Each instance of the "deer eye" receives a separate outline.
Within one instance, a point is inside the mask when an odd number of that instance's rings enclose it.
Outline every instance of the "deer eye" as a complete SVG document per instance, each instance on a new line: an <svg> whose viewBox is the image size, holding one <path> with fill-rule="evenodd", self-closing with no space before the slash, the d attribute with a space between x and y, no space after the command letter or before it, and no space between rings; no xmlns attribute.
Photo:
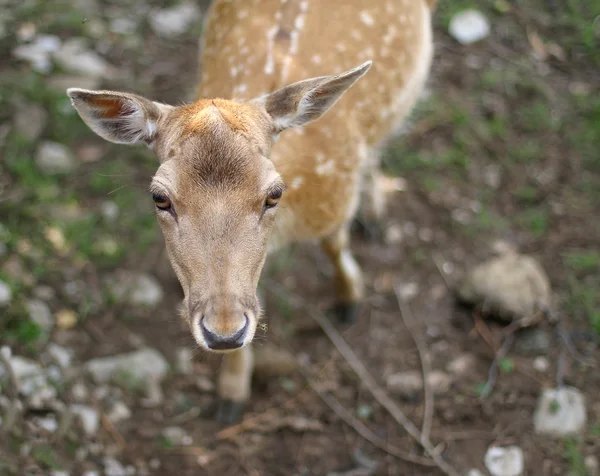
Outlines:
<svg viewBox="0 0 600 476"><path fill-rule="evenodd" d="M265 201L265 208L273 208L277 205L279 200L282 196L283 190L282 190L278 188L270 191Z"/></svg>
<svg viewBox="0 0 600 476"><path fill-rule="evenodd" d="M172 206L170 199L164 195L157 193L153 193L152 195L153 201L154 201L157 208L161 210L170 210Z"/></svg>

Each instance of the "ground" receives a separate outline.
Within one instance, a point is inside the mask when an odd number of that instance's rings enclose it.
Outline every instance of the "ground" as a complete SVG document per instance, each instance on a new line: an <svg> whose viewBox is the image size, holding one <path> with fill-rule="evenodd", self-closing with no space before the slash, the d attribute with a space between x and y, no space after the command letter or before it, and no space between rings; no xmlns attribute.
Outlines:
<svg viewBox="0 0 600 476"><path fill-rule="evenodd" d="M494 245L505 243L540 260L553 287L553 312L565 325L577 348L598 361L600 326L600 85L599 2L575 0L552 2L441 0L435 15L435 57L428 90L403 133L385 148L382 165L399 189L389 193L385 240L369 240L357 233L353 237L353 250L365 273L369 292L355 325L336 327L382 387L391 374L420 369L417 351L401 315L391 283L398 283L418 324L416 332L425 339L433 369L445 370L450 361L467 353L476 357L469 374L454 378L451 389L436 396L431 438L446 460L465 474L470 467L484 470L483 457L488 446L516 444L525 452L525 475L586 475L584 457L600 453L600 371L568 357L563 370L565 383L581 389L587 400L588 424L580 436L559 440L534 435L532 415L541 389L555 386L561 346L552 324L546 320L535 330L551 340L534 352L516 345L504 360L493 393L483 402L478 398L493 357L492 348L475 328L473 311L458 306L451 291L469 267L493 255ZM14 296L1 315L1 340L16 353L36 360L49 340L74 350L75 365L93 358L130 351L142 343L159 350L173 364L179 348L192 345L191 336L175 312L181 294L162 256L162 243L146 190L155 165L146 149L111 147L95 137L72 111L57 78L66 73L59 68L40 74L10 54L31 29L63 38L84 37L119 73L100 81L100 86L133 91L170 103L189 99L194 79L200 21L175 38L160 38L146 20L147 7L165 7L158 2L118 5L108 1L81 1L75 6L30 1L3 7L10 13L0 35L0 224L0 280L8 284ZM155 474L322 475L351 468L357 447L379 466L374 474L433 475L440 471L401 461L370 445L332 411L299 374L257 383L245 417L255 422L224 439L220 426L202 412L215 399L213 390L195 384L199 375L215 376L220 359L197 354L192 376L171 372L163 384L164 403L147 409L135 390L121 384L120 397L132 411L132 417L113 426L103 425L95 439L118 460ZM302 243L271 258L263 276L269 330L258 338L258 346L268 340L309 361L321 384L374 433L402 451L423 456L422 450L373 398L311 318L309 309L328 307L333 297L332 270L315 245ZM83 441L75 427L59 442L24 441L17 433L0 442L0 466L10 474L47 474L53 468L77 473L102 466L100 456L77 461L74 455ZM158 306L147 310L118 300L106 290L122 269L159 276L165 296ZM464 47L447 34L453 14L476 3L492 24L489 38ZM74 310L77 320L74 327L59 324L49 336L29 316L24 303L41 284L54 291L48 303L55 317ZM59 141L75 152L77 168L68 175L41 173L33 159L40 140ZM50 115L40 134L29 140L14 123L20 110L34 103ZM393 396L407 416L419 427L425 406L421 396L406 400ZM161 435L166 426L180 426L192 437L192 445L179 447ZM314 307L303 309L275 290L271 283L282 283L289 293ZM280 423L292 415L311 427L304 430ZM532 364L539 355L547 359L551 368L540 372ZM115 19L128 20L132 30L116 31ZM500 323L487 322L492 334L499 337ZM116 204L118 217L105 212Z"/></svg>

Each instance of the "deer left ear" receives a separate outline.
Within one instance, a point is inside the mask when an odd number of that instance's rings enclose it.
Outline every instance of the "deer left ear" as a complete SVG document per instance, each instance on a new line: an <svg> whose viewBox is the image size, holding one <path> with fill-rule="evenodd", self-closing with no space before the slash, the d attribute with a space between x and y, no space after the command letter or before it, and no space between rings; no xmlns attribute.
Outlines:
<svg viewBox="0 0 600 476"><path fill-rule="evenodd" d="M70 87L67 92L72 104L82 119L88 126L93 131L101 137L110 142L121 144L134 144L140 142L151 143L156 133L158 122L161 116L171 110L172 106L161 104L134 94L108 91L92 91Z"/></svg>
<svg viewBox="0 0 600 476"><path fill-rule="evenodd" d="M288 85L265 96L253 100L253 102L261 103L274 121L276 132L280 132L288 128L304 125L319 118L336 103L343 94L361 77L370 69L372 62L368 61L355 68L338 75L326 76L309 79Z"/></svg>

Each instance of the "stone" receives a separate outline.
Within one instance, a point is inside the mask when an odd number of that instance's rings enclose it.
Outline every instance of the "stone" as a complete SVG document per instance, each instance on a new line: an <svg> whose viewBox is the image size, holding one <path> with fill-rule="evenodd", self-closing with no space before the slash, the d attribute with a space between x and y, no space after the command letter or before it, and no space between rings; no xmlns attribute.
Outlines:
<svg viewBox="0 0 600 476"><path fill-rule="evenodd" d="M476 469L470 469L466 474L466 476L485 476L480 470Z"/></svg>
<svg viewBox="0 0 600 476"><path fill-rule="evenodd" d="M473 374L477 361L476 357L473 354L463 353L451 361L447 366L447 370L453 375L459 377L467 377Z"/></svg>
<svg viewBox="0 0 600 476"><path fill-rule="evenodd" d="M46 303L38 299L30 299L25 302L25 306L31 320L46 332L50 332L54 325L54 321L50 309Z"/></svg>
<svg viewBox="0 0 600 476"><path fill-rule="evenodd" d="M65 70L71 73L79 74L90 77L111 79L115 77L115 70L111 65L93 50L88 49L86 40L82 38L71 38L65 41L61 48L53 53L54 60Z"/></svg>
<svg viewBox="0 0 600 476"><path fill-rule="evenodd" d="M20 45L12 50L13 57L29 62L32 68L36 71L45 74L50 72L52 68L51 54L59 50L61 46L61 40L57 36L51 35L38 35L32 42Z"/></svg>
<svg viewBox="0 0 600 476"><path fill-rule="evenodd" d="M584 461L584 465L587 471L587 476L598 476L600 473L600 466L597 455L590 455L585 457Z"/></svg>
<svg viewBox="0 0 600 476"><path fill-rule="evenodd" d="M254 372L257 377L266 379L275 377L286 376L290 376L296 371L297 367L296 360L293 354L281 347L278 347L272 344L266 343L261 346L256 346L255 351L255 363Z"/></svg>
<svg viewBox="0 0 600 476"><path fill-rule="evenodd" d="M56 314L56 324L59 328L64 330L73 328L77 323L77 314L73 310L67 309L60 309Z"/></svg>
<svg viewBox="0 0 600 476"><path fill-rule="evenodd" d="M70 474L68 471L60 470L54 470L50 472L50 476L70 476Z"/></svg>
<svg viewBox="0 0 600 476"><path fill-rule="evenodd" d="M118 205L114 202L110 201L106 201L101 204L101 212L104 218L108 222L114 222L118 217L119 213L119 209Z"/></svg>
<svg viewBox="0 0 600 476"><path fill-rule="evenodd" d="M110 410L107 414L108 419L114 424L126 420L130 418L132 414L130 409L121 401L116 401L113 405Z"/></svg>
<svg viewBox="0 0 600 476"><path fill-rule="evenodd" d="M78 402L82 402L87 400L89 396L88 390L84 383L80 382L76 382L71 388L71 395L74 401Z"/></svg>
<svg viewBox="0 0 600 476"><path fill-rule="evenodd" d="M411 399L415 397L418 393L422 391L423 383L421 373L416 371L405 371L407 372L402 372L391 375L386 379L386 385L390 392L394 394L402 397Z"/></svg>
<svg viewBox="0 0 600 476"><path fill-rule="evenodd" d="M515 350L523 354L530 355L534 355L547 354L551 344L551 339L547 330L536 328L524 328L516 334L515 345Z"/></svg>
<svg viewBox="0 0 600 476"><path fill-rule="evenodd" d="M52 287L44 285L40 285L35 287L32 291L33 295L37 298L44 301L49 301L54 298L56 293Z"/></svg>
<svg viewBox="0 0 600 476"><path fill-rule="evenodd" d="M66 174L72 172L76 165L75 158L69 149L65 146L56 142L44 141L38 147L35 154L35 162L41 171L48 174Z"/></svg>
<svg viewBox="0 0 600 476"><path fill-rule="evenodd" d="M58 423L54 415L49 415L44 417L40 417L35 420L35 424L42 429L50 433L54 433L58 428Z"/></svg>
<svg viewBox="0 0 600 476"><path fill-rule="evenodd" d="M130 304L146 307L152 307L158 304L163 299L163 292L157 280L153 276L146 274L136 274L128 272L122 272L118 278L113 283L109 283L112 292L118 300L126 298Z"/></svg>
<svg viewBox="0 0 600 476"><path fill-rule="evenodd" d="M73 414L77 416L80 422L83 429L87 436L94 436L98 432L99 428L100 421L99 414L97 410L88 406L83 405L79 404L72 404L70 408Z"/></svg>
<svg viewBox="0 0 600 476"><path fill-rule="evenodd" d="M181 348L176 351L176 368L179 373L186 375L192 374L194 369L192 360L193 358L193 353L190 348L184 347L186 348Z"/></svg>
<svg viewBox="0 0 600 476"><path fill-rule="evenodd" d="M167 439L172 445L177 446L188 445L192 443L192 439L185 431L185 430L179 427L171 426L163 429L162 434L163 438Z"/></svg>
<svg viewBox="0 0 600 476"><path fill-rule="evenodd" d="M5 306L7 305L11 302L12 298L12 292L10 287L5 282L0 280L0 306Z"/></svg>
<svg viewBox="0 0 600 476"><path fill-rule="evenodd" d="M87 362L85 366L97 383L106 383L119 374L126 375L135 381L134 384L140 384L150 380L155 380L160 381L166 376L169 369L169 365L167 361L157 350L147 347L136 351L115 356L93 359Z"/></svg>
<svg viewBox="0 0 600 476"><path fill-rule="evenodd" d="M146 390L146 396L141 402L143 406L147 408L151 408L156 407L160 405L164 402L164 394L161 386L159 381L155 379L151 379L145 382Z"/></svg>
<svg viewBox="0 0 600 476"><path fill-rule="evenodd" d="M34 141L38 139L46 126L48 118L48 114L46 110L39 105L33 103L19 102L16 106L14 121L15 128L18 133L30 141Z"/></svg>
<svg viewBox="0 0 600 476"><path fill-rule="evenodd" d="M541 373L543 373L547 372L550 367L550 364L547 358L542 356L541 356L534 358L532 365L535 370Z"/></svg>
<svg viewBox="0 0 600 476"><path fill-rule="evenodd" d="M64 369L68 368L71 364L73 354L72 350L62 347L54 343L50 343L47 348L48 354Z"/></svg>
<svg viewBox="0 0 600 476"><path fill-rule="evenodd" d="M491 446L487 451L484 457L484 464L492 476L519 476L523 473L524 467L524 458L522 450L517 446L511 446L503 447Z"/></svg>
<svg viewBox="0 0 600 476"><path fill-rule="evenodd" d="M449 26L449 34L456 40L463 45L467 45L481 40L490 35L490 26L488 20L479 10L469 9L458 13L451 19Z"/></svg>
<svg viewBox="0 0 600 476"><path fill-rule="evenodd" d="M203 375L199 375L196 379L195 381L196 387L197 387L199 391L209 393L213 391L215 387L215 385L210 378L207 377Z"/></svg>
<svg viewBox="0 0 600 476"><path fill-rule="evenodd" d="M536 434L549 436L555 438L562 438L568 436L573 436L581 434L585 429L587 418L584 395L577 389L572 387L559 387L561 388L547 389L543 390L538 400L537 406L534 415L534 430Z"/></svg>
<svg viewBox="0 0 600 476"><path fill-rule="evenodd" d="M436 395L440 395L447 392L451 387L453 382L451 376L439 370L434 370L429 373L427 381L429 385L430 390Z"/></svg>
<svg viewBox="0 0 600 476"><path fill-rule="evenodd" d="M118 461L114 458L110 457L103 457L104 473L105 476L128 476L128 473L125 467Z"/></svg>
<svg viewBox="0 0 600 476"><path fill-rule="evenodd" d="M468 272L465 278L457 288L457 294L460 300L471 305L481 305L487 313L493 314L501 318L510 319L530 317L538 310L549 310L551 306L551 291L549 279L540 264L532 257L509 251L476 266Z"/></svg>
<svg viewBox="0 0 600 476"><path fill-rule="evenodd" d="M170 8L155 10L148 15L148 19L150 26L155 33L166 38L173 38L182 34L194 23L198 21L199 15L199 9L194 3L186 2Z"/></svg>

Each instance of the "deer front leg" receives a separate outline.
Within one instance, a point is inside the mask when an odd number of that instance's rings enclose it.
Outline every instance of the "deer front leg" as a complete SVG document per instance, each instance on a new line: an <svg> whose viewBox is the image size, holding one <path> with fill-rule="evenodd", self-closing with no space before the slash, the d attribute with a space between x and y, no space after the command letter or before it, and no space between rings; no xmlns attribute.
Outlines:
<svg viewBox="0 0 600 476"><path fill-rule="evenodd" d="M378 163L375 159L370 159L370 163L363 173L361 188L361 197L358 215L354 223L355 229L365 238L369 240L379 240L383 238L384 232L383 222L386 206L385 199L385 195L379 180L382 174Z"/></svg>
<svg viewBox="0 0 600 476"><path fill-rule="evenodd" d="M353 323L356 319L358 312L360 302L364 294L364 286L361 269L352 255L349 245L349 230L347 226L343 226L339 230L323 239L321 243L324 251L330 258L335 269L339 300L338 304L334 307L334 311L340 321L344 323Z"/></svg>
<svg viewBox="0 0 600 476"><path fill-rule="evenodd" d="M234 423L242 418L245 403L249 400L251 392L251 380L253 368L253 351L250 345L246 345L240 349L224 355L218 378L218 395L219 399L215 418L221 423L229 425Z"/></svg>

